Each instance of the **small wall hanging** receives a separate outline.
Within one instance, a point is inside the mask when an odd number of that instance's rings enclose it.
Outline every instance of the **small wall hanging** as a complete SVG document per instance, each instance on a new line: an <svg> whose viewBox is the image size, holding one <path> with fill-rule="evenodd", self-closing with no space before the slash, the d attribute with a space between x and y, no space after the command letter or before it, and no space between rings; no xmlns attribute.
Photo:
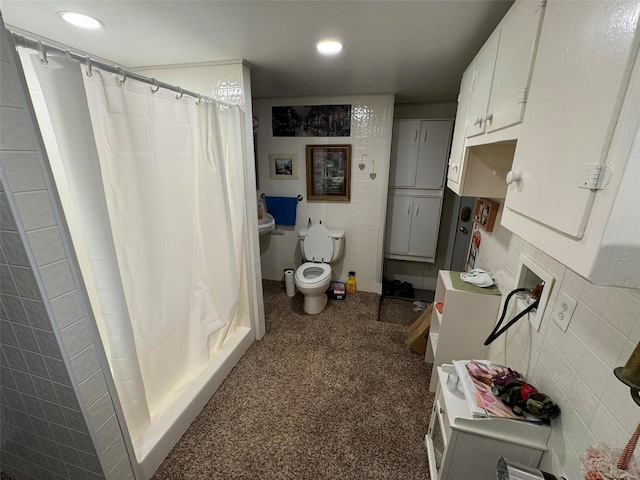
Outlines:
<svg viewBox="0 0 640 480"><path fill-rule="evenodd" d="M269 154L269 170L271 179L284 180L293 180L298 179L298 154Z"/></svg>
<svg viewBox="0 0 640 480"><path fill-rule="evenodd" d="M499 204L490 200L482 198L478 198L476 201L474 211L473 220L479 227L488 232L492 232L494 227L495 220L499 209Z"/></svg>

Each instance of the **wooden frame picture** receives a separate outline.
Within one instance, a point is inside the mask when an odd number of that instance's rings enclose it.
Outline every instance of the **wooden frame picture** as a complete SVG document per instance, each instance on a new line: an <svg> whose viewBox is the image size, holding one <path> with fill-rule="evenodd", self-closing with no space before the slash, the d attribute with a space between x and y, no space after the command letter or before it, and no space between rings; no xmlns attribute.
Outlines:
<svg viewBox="0 0 640 480"><path fill-rule="evenodd" d="M351 145L306 145L306 154L307 200L336 201L350 201Z"/></svg>
<svg viewBox="0 0 640 480"><path fill-rule="evenodd" d="M286 180L294 180L298 179L298 154L269 154L269 170L271 179Z"/></svg>
<svg viewBox="0 0 640 480"><path fill-rule="evenodd" d="M473 221L481 228L488 232L492 232L494 227L495 220L499 209L499 204L490 200L482 198L478 198L475 203Z"/></svg>

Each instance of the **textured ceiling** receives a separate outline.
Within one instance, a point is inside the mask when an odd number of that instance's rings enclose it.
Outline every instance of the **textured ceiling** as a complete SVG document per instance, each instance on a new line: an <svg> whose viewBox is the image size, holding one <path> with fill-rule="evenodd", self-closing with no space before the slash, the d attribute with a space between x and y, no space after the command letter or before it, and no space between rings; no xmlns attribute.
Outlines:
<svg viewBox="0 0 640 480"><path fill-rule="evenodd" d="M328 1L299 0L295 1L119 1L9 0L0 2L5 24L67 45L128 67L219 61L243 58L252 64L252 89L254 97L313 96L376 93L396 93L396 102L405 103L455 100L463 71L513 2L504 0ZM56 13L61 10L75 10L98 17L107 28L98 32L85 31L66 24ZM343 54L334 58L321 57L314 51L315 42L325 37L337 38L345 44Z"/></svg>

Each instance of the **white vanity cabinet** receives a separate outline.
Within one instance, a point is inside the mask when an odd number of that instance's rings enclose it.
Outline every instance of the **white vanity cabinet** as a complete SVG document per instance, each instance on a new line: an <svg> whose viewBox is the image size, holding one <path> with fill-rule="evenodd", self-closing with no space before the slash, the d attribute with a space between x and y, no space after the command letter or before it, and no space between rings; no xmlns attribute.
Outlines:
<svg viewBox="0 0 640 480"><path fill-rule="evenodd" d="M442 189L444 182L444 176L448 155L451 136L451 120L394 120L393 128L389 188Z"/></svg>
<svg viewBox="0 0 640 480"><path fill-rule="evenodd" d="M515 2L477 55L475 62L475 71L467 121L466 136L471 138L485 133L485 138L474 139L473 144L482 144L500 140L517 138L517 132L503 132L497 139L492 133L521 123L523 119L529 85L546 1L521 1Z"/></svg>
<svg viewBox="0 0 640 480"><path fill-rule="evenodd" d="M640 195L637 183L640 178L640 150L637 132L640 121L640 75L637 62L640 1L572 2L549 0L547 7L528 99L527 114L520 131L512 167L513 182L508 188L502 218L502 225L594 283L640 288Z"/></svg>
<svg viewBox="0 0 640 480"><path fill-rule="evenodd" d="M452 392L447 386L447 376L455 371L453 365L444 365L433 372L438 386L430 421L429 429L425 439L431 480L484 480L496 478L496 468L499 458L504 457L515 463L536 468L543 453L546 449L551 428L547 426L501 418L480 418L472 416L462 393L456 390Z"/></svg>

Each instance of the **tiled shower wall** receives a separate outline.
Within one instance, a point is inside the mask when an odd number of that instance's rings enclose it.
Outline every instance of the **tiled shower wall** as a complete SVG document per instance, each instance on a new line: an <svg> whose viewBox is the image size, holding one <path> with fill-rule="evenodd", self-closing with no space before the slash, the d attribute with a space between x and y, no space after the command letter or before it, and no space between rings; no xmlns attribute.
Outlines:
<svg viewBox="0 0 640 480"><path fill-rule="evenodd" d="M554 276L555 282L540 330L536 331L523 319L493 344L489 354L492 361L508 365L522 373L540 389L558 403L562 410L561 417L553 421L548 453L544 454L541 465L542 470L571 479L581 479L579 456L585 453L588 446L604 443L612 447L623 448L640 420L640 408L633 402L628 388L614 377L613 368L624 364L640 340L640 290L599 286L593 285L566 267L501 226L498 217L493 233L481 232L482 237L477 266L493 273L503 293L515 288L516 276L520 255L524 254ZM563 332L551 318L552 307L562 289L578 300L578 305L567 332Z"/></svg>
<svg viewBox="0 0 640 480"><path fill-rule="evenodd" d="M31 123L32 109L23 94L19 72L4 27L0 22L2 38L0 64L0 177L2 188L0 195L0 345L1 349L0 408L2 423L0 469L18 479L131 479L133 474L123 436L107 386L110 378L96 332L88 318L91 314L81 300L83 287L79 279L56 193L52 186L50 171L42 159L41 144Z"/></svg>

